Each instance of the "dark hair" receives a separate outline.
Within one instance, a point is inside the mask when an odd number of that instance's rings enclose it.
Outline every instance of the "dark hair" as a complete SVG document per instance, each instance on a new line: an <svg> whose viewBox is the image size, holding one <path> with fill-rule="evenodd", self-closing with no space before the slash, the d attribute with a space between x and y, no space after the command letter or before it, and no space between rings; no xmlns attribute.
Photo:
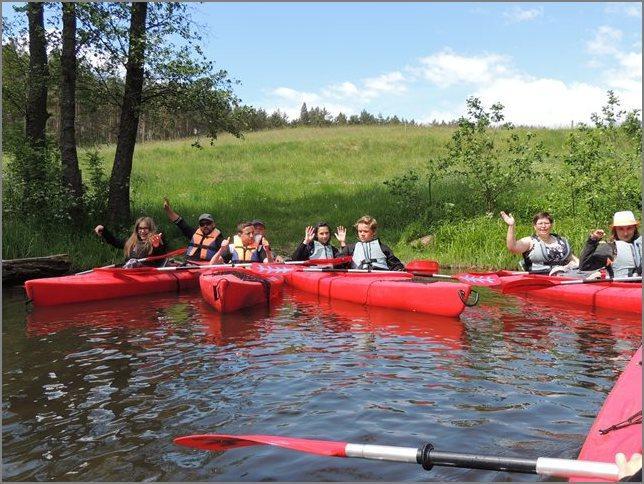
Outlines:
<svg viewBox="0 0 644 484"><path fill-rule="evenodd" d="M534 225L539 221L537 220L544 219L542 218L548 219L551 224L553 223L553 218L548 212L542 211L544 212L539 212L535 214L532 220L532 224Z"/></svg>
<svg viewBox="0 0 644 484"><path fill-rule="evenodd" d="M314 239L315 240L317 240L317 235L319 228L323 227L327 227L331 233L331 228L329 224L327 222L321 221L322 222L318 222L314 227L315 232Z"/></svg>

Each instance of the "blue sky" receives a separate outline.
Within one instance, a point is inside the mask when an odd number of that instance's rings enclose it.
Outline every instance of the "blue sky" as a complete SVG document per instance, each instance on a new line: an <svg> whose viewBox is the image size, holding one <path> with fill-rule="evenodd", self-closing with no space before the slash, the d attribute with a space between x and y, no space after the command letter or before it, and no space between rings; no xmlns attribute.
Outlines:
<svg viewBox="0 0 644 484"><path fill-rule="evenodd" d="M301 104L324 107L332 113L356 114L366 108L370 113L412 118L422 122L453 119L464 113L465 98L478 95L486 105L499 101L506 106L506 117L515 123L554 126L569 125L571 121L588 121L591 113L601 110L608 89L614 89L626 108L641 108L641 3L339 3L220 3L192 4L193 16L203 27L206 55L243 83L235 90L245 103L271 111L278 109L297 118Z"/></svg>

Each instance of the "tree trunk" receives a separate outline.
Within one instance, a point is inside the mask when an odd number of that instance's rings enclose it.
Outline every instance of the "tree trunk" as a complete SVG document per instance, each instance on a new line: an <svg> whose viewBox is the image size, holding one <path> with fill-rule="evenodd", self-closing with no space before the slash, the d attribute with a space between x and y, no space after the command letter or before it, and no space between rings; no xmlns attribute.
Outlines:
<svg viewBox="0 0 644 484"><path fill-rule="evenodd" d="M132 162L140 114L144 73L147 3L140 3L132 3L128 57L126 68L125 90L121 110L119 129L115 158L110 180L108 205L109 221L110 225L120 225L130 220L130 181L132 166Z"/></svg>
<svg viewBox="0 0 644 484"><path fill-rule="evenodd" d="M82 179L79 167L77 154L75 124L76 106L76 20L75 3L63 2L62 7L62 18L63 22L61 68L60 131L60 148L63 171L63 181L74 200L70 214L76 223L80 223L82 219L83 205L82 199L83 193Z"/></svg>
<svg viewBox="0 0 644 484"><path fill-rule="evenodd" d="M47 80L49 75L47 61L43 3L35 3L29 2L27 6L27 12L29 28L29 50L30 58L29 62L28 95L26 111L26 135L36 147L45 145L46 124L48 116L47 109Z"/></svg>
<svg viewBox="0 0 644 484"><path fill-rule="evenodd" d="M68 273L71 265L69 258L67 254L56 254L58 255L20 259L6 260L2 260L2 283L9 285L24 282L25 280L43 277L59 276Z"/></svg>

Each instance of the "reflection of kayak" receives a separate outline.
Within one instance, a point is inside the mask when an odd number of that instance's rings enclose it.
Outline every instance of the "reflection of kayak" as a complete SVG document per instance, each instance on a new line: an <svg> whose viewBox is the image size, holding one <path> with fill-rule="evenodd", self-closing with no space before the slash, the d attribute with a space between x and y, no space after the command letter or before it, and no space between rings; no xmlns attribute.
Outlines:
<svg viewBox="0 0 644 484"><path fill-rule="evenodd" d="M98 268L88 273L58 277L35 279L24 282L28 299L36 306L47 306L118 298L146 294L175 291L197 287L201 270L194 270L186 269L167 271L160 271L156 268L146 267L130 269L116 268Z"/></svg>
<svg viewBox="0 0 644 484"><path fill-rule="evenodd" d="M288 274L287 282L297 289L329 298L367 305L453 317L460 315L470 294L471 288L468 284L439 282L416 282L411 274L404 272L369 273L315 272L295 271Z"/></svg>
<svg viewBox="0 0 644 484"><path fill-rule="evenodd" d="M291 296L298 306L312 316L323 316L323 324L331 328L335 331L348 332L365 332L403 336L410 336L431 342L436 342L454 349L461 349L464 333L463 323L453 318L371 306L366 306L340 300L329 299L301 291L293 290Z"/></svg>
<svg viewBox="0 0 644 484"><path fill-rule="evenodd" d="M64 330L75 327L94 327L136 329L155 328L170 312L175 320L180 318L186 320L191 318L188 306L189 300L175 297L170 298L166 295L145 295L129 301L125 305L122 301L113 299L102 301L94 301L75 304L44 307L33 307L26 317L26 329L29 336L52 334Z"/></svg>
<svg viewBox="0 0 644 484"><path fill-rule="evenodd" d="M202 274L199 281L202 296L212 307L221 312L232 312L242 308L259 304L267 304L281 294L284 278L280 276L260 276L242 268L225 270Z"/></svg>
<svg viewBox="0 0 644 484"><path fill-rule="evenodd" d="M586 460L606 462L614 462L616 453L623 452L629 460L633 453L642 451L642 348L641 345L619 378L605 401L590 430L579 455L579 460ZM591 479L587 478L579 479L572 478L571 481L602 481L599 479Z"/></svg>
<svg viewBox="0 0 644 484"><path fill-rule="evenodd" d="M561 282L576 280L571 278L540 275L509 275L501 277L501 290L505 293L516 294L559 301L569 303L580 304L600 308L638 313L642 314L642 282L604 282L582 283L561 285ZM530 285L532 280L535 285Z"/></svg>

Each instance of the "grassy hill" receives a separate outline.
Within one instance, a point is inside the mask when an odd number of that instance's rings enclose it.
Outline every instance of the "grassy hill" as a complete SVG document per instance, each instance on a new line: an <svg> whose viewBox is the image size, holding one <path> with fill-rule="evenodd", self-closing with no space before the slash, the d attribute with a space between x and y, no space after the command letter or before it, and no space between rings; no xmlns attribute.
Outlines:
<svg viewBox="0 0 644 484"><path fill-rule="evenodd" d="M169 224L162 210L163 196L169 196L174 209L193 224L200 213L211 212L224 235L232 235L239 221L260 218L267 223L268 237L277 253L289 255L302 238L306 225L325 220L333 226L342 225L350 227L358 217L368 213L377 218L381 226L380 236L404 260L423 257L435 258L445 263L467 266L515 266L516 258L505 251L505 226L496 215L481 212L473 219L452 221L434 229L435 242L423 250L410 248L408 226L415 214L401 213L397 200L382 182L412 169L421 170L428 159L443 153L453 129L438 127L401 127L361 126L357 127L297 128L250 133L242 139L224 135L212 145L203 139L201 150L192 146L193 140L141 143L136 146L132 179L132 218L145 214L154 217L175 247L186 245L178 230ZM119 260L122 254L110 247L100 243L89 228L82 234L54 233L44 234L17 220L5 220L3 234L3 259L66 252L71 254L77 269ZM551 154L552 169L557 169L556 159L562 153L568 130L545 130L536 130L537 139L542 140ZM444 199L458 205L462 199L458 188L445 184L436 188ZM101 149L109 174L114 154L114 146ZM559 230L568 236L573 230L578 241L584 240L580 228L562 226ZM517 234L528 235L530 228L525 219ZM424 228L416 226L415 232L422 233ZM578 242L575 253L582 249Z"/></svg>

